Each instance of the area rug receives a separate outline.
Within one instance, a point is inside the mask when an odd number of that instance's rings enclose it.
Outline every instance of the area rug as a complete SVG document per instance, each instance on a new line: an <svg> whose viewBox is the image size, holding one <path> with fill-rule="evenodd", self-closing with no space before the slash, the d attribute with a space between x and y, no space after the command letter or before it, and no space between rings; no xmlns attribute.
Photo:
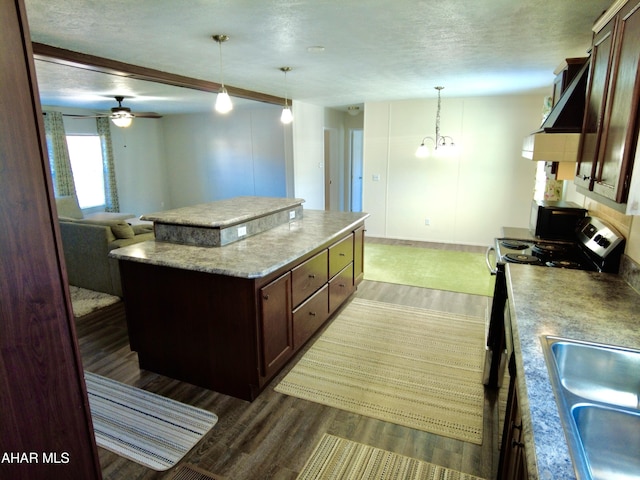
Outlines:
<svg viewBox="0 0 640 480"><path fill-rule="evenodd" d="M369 280L463 293L488 296L493 295L494 277L490 275L486 266L485 254L480 253L424 248L399 245L391 245L371 243L366 243L364 259L364 279Z"/></svg>
<svg viewBox="0 0 640 480"><path fill-rule="evenodd" d="M482 444L482 428L484 389L482 383L484 319L360 299L356 298L343 310L294 367L274 389L278 392L397 424L477 444Z"/></svg>
<svg viewBox="0 0 640 480"><path fill-rule="evenodd" d="M108 294L102 292L98 292L70 285L69 287L74 315L76 318L81 317L100 309L122 301L119 297Z"/></svg>
<svg viewBox="0 0 640 480"><path fill-rule="evenodd" d="M325 434L305 465L297 480L421 480L483 480L478 477L452 470L447 468L344 439L329 434Z"/></svg>
<svg viewBox="0 0 640 480"><path fill-rule="evenodd" d="M164 471L176 464L217 422L217 416L213 413L148 392L89 372L84 373L97 445L154 470Z"/></svg>

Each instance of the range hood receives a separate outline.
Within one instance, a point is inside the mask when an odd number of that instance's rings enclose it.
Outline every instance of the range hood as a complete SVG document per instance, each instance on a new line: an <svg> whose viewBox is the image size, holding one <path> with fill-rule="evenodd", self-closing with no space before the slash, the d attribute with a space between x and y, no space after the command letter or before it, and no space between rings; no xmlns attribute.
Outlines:
<svg viewBox="0 0 640 480"><path fill-rule="evenodd" d="M550 162L576 162L586 100L586 88L590 63L588 59L568 86L541 126L539 130L524 138L522 156L530 160Z"/></svg>

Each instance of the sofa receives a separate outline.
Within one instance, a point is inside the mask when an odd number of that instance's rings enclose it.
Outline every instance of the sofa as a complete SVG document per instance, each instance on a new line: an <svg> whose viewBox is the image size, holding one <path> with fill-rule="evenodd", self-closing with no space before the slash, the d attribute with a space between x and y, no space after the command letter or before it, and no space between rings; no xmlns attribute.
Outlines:
<svg viewBox="0 0 640 480"><path fill-rule="evenodd" d="M118 213L101 212L93 215L84 215L78 206L76 210L77 200L67 197L62 197L56 200L60 230L69 284L79 287L122 297L122 291L118 261L107 256L111 250L141 242L154 239L152 223L135 221L134 215Z"/></svg>

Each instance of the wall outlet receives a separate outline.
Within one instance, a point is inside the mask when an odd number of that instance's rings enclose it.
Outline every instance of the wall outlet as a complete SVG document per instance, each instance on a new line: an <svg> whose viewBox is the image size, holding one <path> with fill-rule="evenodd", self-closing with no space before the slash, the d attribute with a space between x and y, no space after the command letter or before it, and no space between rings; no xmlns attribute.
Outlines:
<svg viewBox="0 0 640 480"><path fill-rule="evenodd" d="M295 209L294 211L290 211L289 214L289 219L291 220L295 219L296 214Z"/></svg>
<svg viewBox="0 0 640 480"><path fill-rule="evenodd" d="M372 181L380 181L380 175L378 174L373 174L372 177Z"/></svg>
<svg viewBox="0 0 640 480"><path fill-rule="evenodd" d="M247 233L247 227L245 226L240 226L242 227L238 227L237 232L238 237L241 237L246 235Z"/></svg>
<svg viewBox="0 0 640 480"><path fill-rule="evenodd" d="M425 226L430 226L430 220L431 219L427 218L425 220Z"/></svg>

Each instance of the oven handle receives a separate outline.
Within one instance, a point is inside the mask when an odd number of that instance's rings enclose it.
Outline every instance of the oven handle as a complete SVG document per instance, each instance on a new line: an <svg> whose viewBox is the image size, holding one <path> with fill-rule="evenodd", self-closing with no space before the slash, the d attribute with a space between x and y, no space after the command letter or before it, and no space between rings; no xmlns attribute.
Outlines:
<svg viewBox="0 0 640 480"><path fill-rule="evenodd" d="M491 275L496 275L497 273L497 267L494 268L491 263L490 259L490 255L491 251L495 251L495 247L491 246L487 249L485 256L486 264L489 271Z"/></svg>

